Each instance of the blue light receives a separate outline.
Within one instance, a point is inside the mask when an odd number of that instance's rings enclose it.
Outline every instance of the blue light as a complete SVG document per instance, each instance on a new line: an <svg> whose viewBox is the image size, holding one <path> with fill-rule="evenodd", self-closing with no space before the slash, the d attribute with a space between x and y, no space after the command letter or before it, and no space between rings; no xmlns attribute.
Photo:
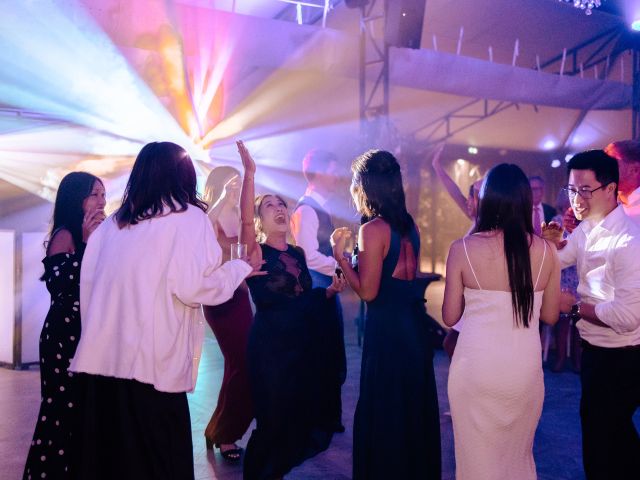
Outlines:
<svg viewBox="0 0 640 480"><path fill-rule="evenodd" d="M640 31L640 19L637 19L633 21L631 25L632 30L636 31Z"/></svg>

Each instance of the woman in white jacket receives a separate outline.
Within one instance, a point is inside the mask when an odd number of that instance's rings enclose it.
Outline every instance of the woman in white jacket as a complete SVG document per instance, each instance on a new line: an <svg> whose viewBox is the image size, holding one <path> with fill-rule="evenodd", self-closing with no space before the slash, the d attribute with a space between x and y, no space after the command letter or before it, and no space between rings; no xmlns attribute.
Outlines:
<svg viewBox="0 0 640 480"><path fill-rule="evenodd" d="M80 290L82 322L82 336L69 370L83 374L86 397L81 444L80 478L188 479L194 477L190 416L185 392L194 390L204 332L201 304L215 305L229 300L238 286L255 269L243 259L221 264L221 250L206 212L207 205L197 197L195 169L185 149L168 141L145 145L136 159L123 197L122 206L95 231L87 247L81 272Z"/></svg>

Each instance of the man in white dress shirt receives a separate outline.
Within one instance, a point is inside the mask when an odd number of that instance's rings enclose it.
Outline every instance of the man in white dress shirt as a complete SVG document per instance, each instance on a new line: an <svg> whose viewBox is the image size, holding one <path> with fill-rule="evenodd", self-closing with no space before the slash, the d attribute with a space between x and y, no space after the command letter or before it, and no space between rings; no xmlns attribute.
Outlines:
<svg viewBox="0 0 640 480"><path fill-rule="evenodd" d="M291 217L290 224L292 233L298 246L304 249L307 264L312 278L313 287L328 287L331 283L337 267L329 240L334 228L330 212L326 208L328 202L335 191L338 184L338 159L334 153L317 149L313 149L306 154L303 160L303 173L307 182L307 187L305 193L299 200ZM344 342L344 330L339 299L336 297L339 314L335 338L337 344L334 349L341 354L336 360L336 368L339 373L340 386L346 380L346 358ZM345 431L341 419L341 392L337 391L335 397L335 406L336 418L335 431L341 433Z"/></svg>
<svg viewBox="0 0 640 480"><path fill-rule="evenodd" d="M640 142L633 140L627 140L610 143L605 149L606 153L617 160L620 174L620 180L618 188L618 197L623 206L624 211L628 216L633 218L636 223L640 223Z"/></svg>
<svg viewBox="0 0 640 480"><path fill-rule="evenodd" d="M334 229L330 213L325 207L335 191L337 184L336 172L338 168L337 156L330 152L315 149L308 152L303 160L303 173L307 182L307 187L305 192L298 202L291 217L291 230L296 242L305 252L307 264L312 276L314 287L326 287L330 285L336 268L336 262L333 257L329 238Z"/></svg>
<svg viewBox="0 0 640 480"><path fill-rule="evenodd" d="M566 244L558 253L563 267L577 264L579 279L578 289L579 303L570 293L563 293L561 311L572 314L578 321L577 326L583 342L581 381L582 391L580 411L582 427L583 462L587 479L617 479L636 478L640 469L640 439L634 426L632 418L640 403L640 227L631 220L617 202L619 175L617 162L600 149L581 153L569 161L569 181L566 187L576 218L582 221L569 237ZM552 228L546 227L545 236L561 246L561 236L553 236Z"/></svg>

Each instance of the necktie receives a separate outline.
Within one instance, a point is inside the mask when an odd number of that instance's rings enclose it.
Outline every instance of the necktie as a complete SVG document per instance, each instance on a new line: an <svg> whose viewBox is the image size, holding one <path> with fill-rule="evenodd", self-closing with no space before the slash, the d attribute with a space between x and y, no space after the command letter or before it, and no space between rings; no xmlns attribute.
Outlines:
<svg viewBox="0 0 640 480"><path fill-rule="evenodd" d="M541 221L540 210L540 206L534 206L533 228L536 235L541 235Z"/></svg>

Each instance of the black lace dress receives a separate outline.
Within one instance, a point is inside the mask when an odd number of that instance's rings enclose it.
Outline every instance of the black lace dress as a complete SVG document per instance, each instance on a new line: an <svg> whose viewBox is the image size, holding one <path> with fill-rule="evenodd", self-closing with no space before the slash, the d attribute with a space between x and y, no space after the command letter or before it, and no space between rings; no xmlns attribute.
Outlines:
<svg viewBox="0 0 640 480"><path fill-rule="evenodd" d="M77 418L79 414L77 378L67 369L75 353L81 333L79 291L80 268L84 249L84 245L73 254L62 253L49 256L43 259L45 270L43 278L51 295L51 304L42 329L39 346L41 387L41 403L37 421L23 476L24 479L48 479L78 478L74 470L76 459L73 434L78 431Z"/></svg>
<svg viewBox="0 0 640 480"><path fill-rule="evenodd" d="M307 459L326 449L329 445L338 416L333 399L338 381L341 355L335 345L338 317L335 299L327 300L325 288L311 289L311 280L302 249L289 245L285 252L266 245L261 245L265 264L262 268L270 274L250 278L247 282L257 309L254 324L250 335L248 357L257 428L253 431L246 451L244 465L244 478L250 480L279 478Z"/></svg>

